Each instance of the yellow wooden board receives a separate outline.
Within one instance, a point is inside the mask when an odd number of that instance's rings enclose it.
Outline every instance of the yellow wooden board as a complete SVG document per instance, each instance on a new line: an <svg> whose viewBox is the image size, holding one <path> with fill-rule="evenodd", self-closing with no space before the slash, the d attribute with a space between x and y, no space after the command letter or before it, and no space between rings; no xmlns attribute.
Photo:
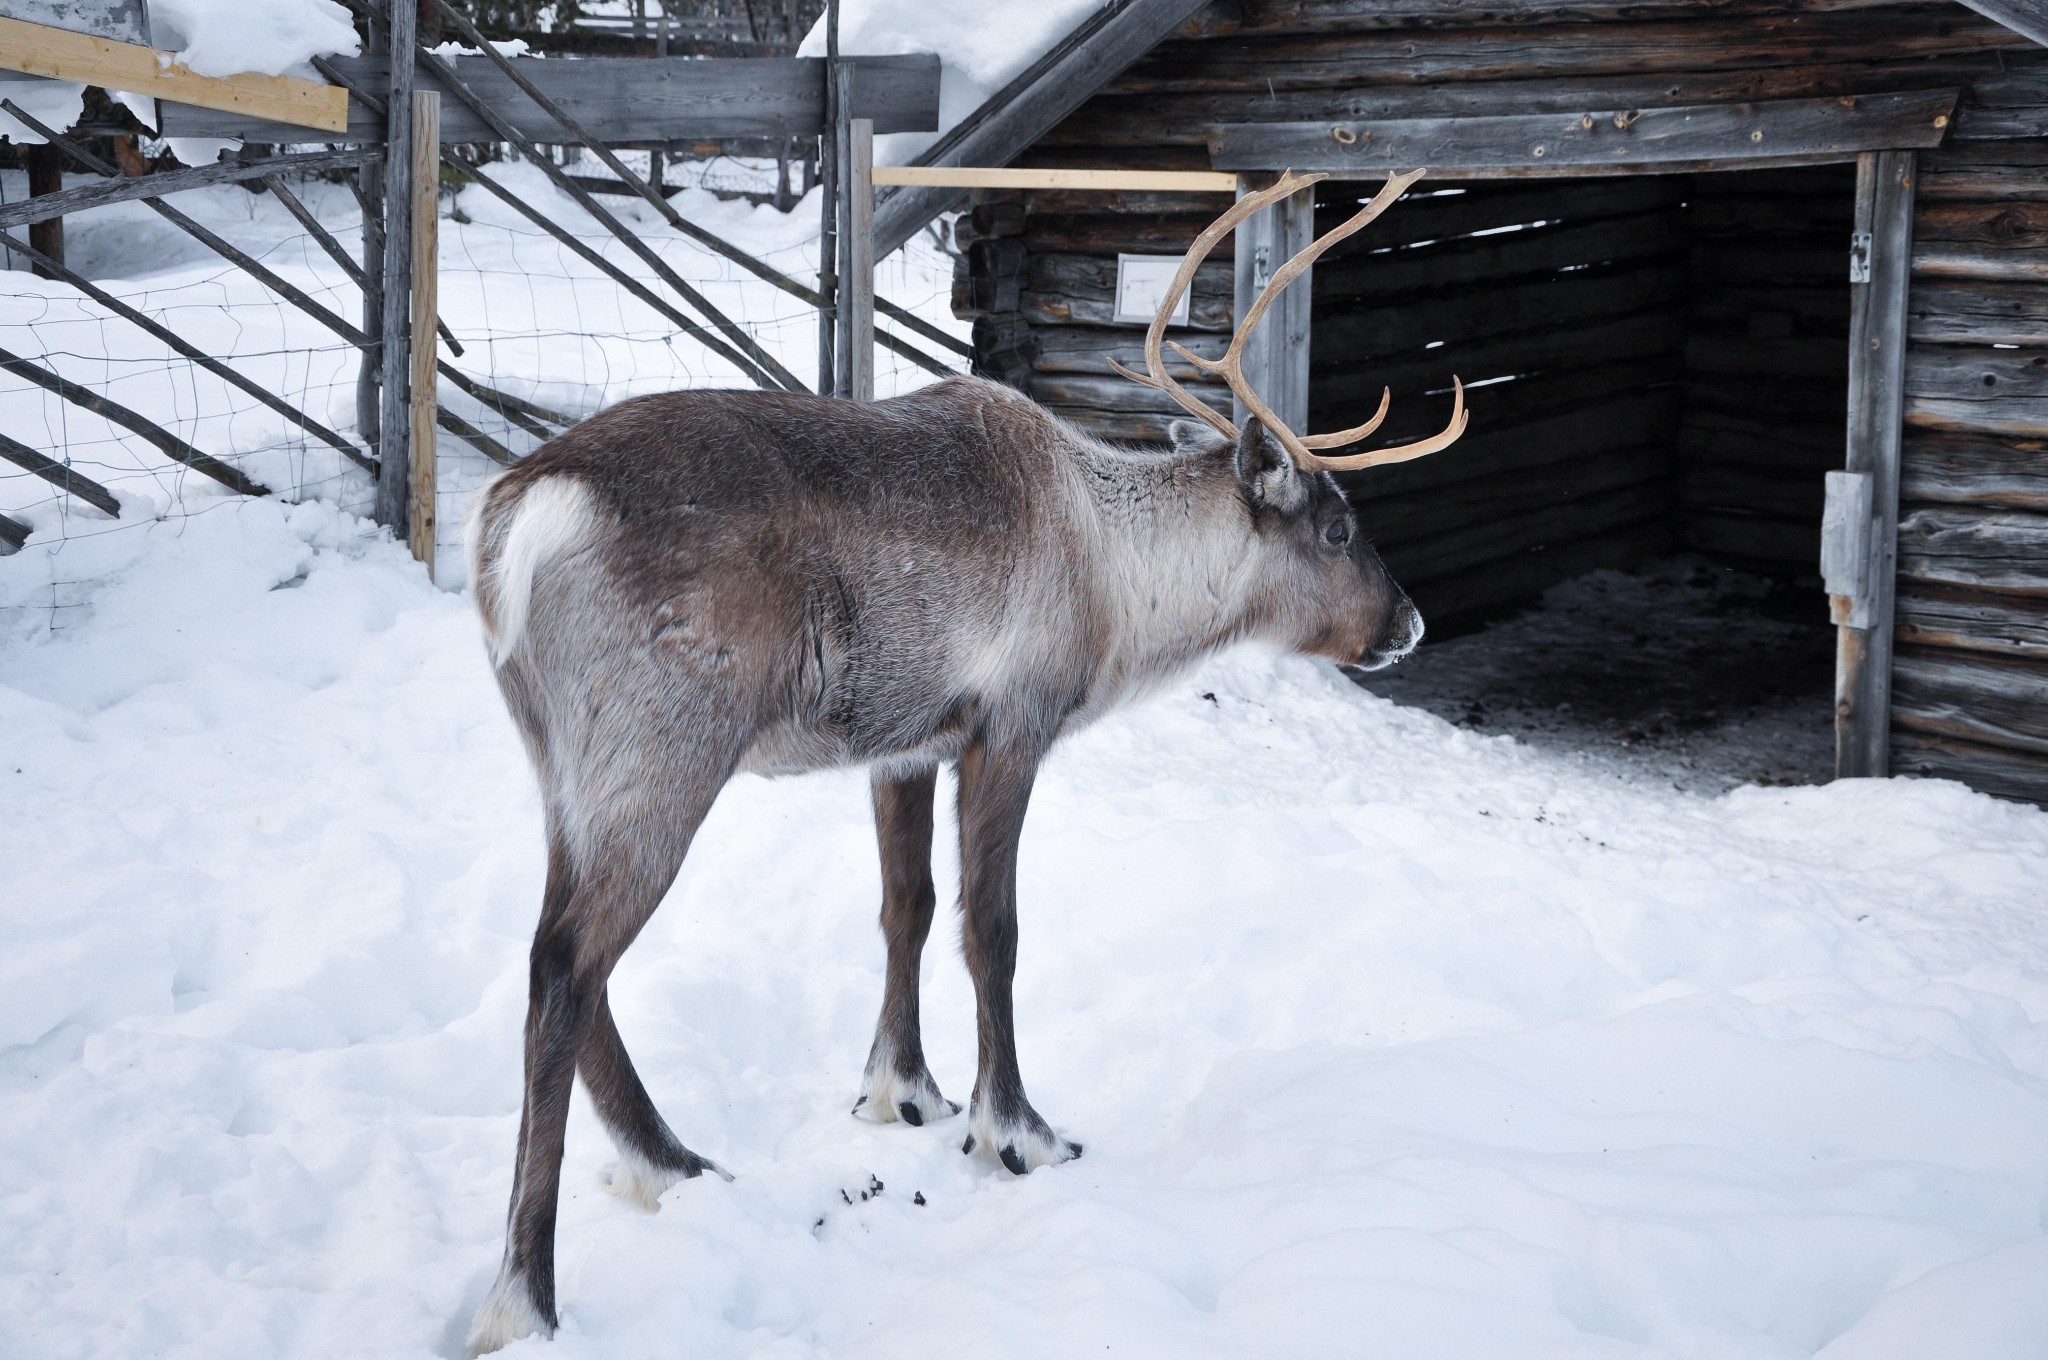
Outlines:
<svg viewBox="0 0 2048 1360"><path fill-rule="evenodd" d="M348 115L347 92L339 87L289 77L246 74L219 78L199 75L177 63L171 53L8 18L0 18L0 68L278 121L334 133L346 132Z"/></svg>
<svg viewBox="0 0 2048 1360"><path fill-rule="evenodd" d="M1240 178L1231 172L992 168L924 167L875 167L872 182L878 186L909 186L1005 189L1062 189L1120 191L1236 192Z"/></svg>

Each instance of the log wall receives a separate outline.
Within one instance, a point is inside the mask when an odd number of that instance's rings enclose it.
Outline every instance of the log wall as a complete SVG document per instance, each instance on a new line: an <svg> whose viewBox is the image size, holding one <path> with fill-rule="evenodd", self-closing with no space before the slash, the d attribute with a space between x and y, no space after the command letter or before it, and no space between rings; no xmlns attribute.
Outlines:
<svg viewBox="0 0 2048 1360"><path fill-rule="evenodd" d="M2048 50L1948 0L1217 0L1016 159L1024 165L1207 168L1206 130L1218 123L1523 114L1949 88L1962 90L1946 147L1922 156L1913 279L1893 752L1898 770L1955 776L1999 793L2048 801L2048 207ZM1676 543L1731 561L1804 576L1817 564L1821 473L1842 460L1851 169L1845 166L1684 177L1474 184L1409 200L1317 270L1310 424L1329 429L1393 386L1392 435L1440 424L1449 373L1477 382L1473 432L1449 454L1362 478L1355 489L1370 530L1426 610L1440 617L1514 599L1559 578ZM1107 372L1106 356L1138 362L1142 332L1108 321L1117 252L1176 255L1224 205L1219 195L987 195L961 222L955 308L975 320L978 365L1101 435L1162 439L1172 404ZM1197 278L1185 344L1212 355L1227 341L1232 286L1227 248Z"/></svg>
<svg viewBox="0 0 2048 1360"><path fill-rule="evenodd" d="M1918 189L1909 318L1892 743L1894 771L1954 777L1991 791L2048 803L2048 143L2038 140L1963 144L1923 155Z"/></svg>

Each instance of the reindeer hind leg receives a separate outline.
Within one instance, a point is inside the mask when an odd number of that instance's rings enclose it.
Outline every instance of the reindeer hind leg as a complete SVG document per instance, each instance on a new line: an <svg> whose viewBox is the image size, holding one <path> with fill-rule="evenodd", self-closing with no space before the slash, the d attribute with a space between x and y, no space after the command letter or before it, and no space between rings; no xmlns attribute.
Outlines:
<svg viewBox="0 0 2048 1360"><path fill-rule="evenodd" d="M620 1159L607 1188L650 1213L658 1212L660 1195L677 1182L711 1172L731 1182L732 1174L685 1146L674 1134L653 1103L632 1064L612 1017L607 995L600 995L594 1019L578 1057L578 1070L590 1092L600 1118L615 1143Z"/></svg>

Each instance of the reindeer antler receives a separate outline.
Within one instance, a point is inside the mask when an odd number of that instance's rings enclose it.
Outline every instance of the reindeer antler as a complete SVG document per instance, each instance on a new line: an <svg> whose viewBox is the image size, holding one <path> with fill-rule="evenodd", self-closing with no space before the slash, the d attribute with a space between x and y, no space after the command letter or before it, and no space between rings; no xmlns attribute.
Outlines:
<svg viewBox="0 0 2048 1360"><path fill-rule="evenodd" d="M1146 375L1137 374L1113 358L1108 362L1119 375L1162 392L1223 435L1235 437L1233 424L1181 386L1166 370L1161 343L1168 343L1199 371L1222 377L1238 399L1286 449L1294 462L1306 472L1351 470L1421 457L1449 446L1463 433L1470 416L1463 406L1461 381L1454 377L1454 409L1445 430L1427 440L1351 455L1327 457L1314 450L1339 448L1358 441L1376 430L1390 409L1391 393L1386 389L1374 417L1351 429L1318 436L1302 436L1288 428L1256 393L1242 371L1243 352L1253 330L1273 301L1329 248L1356 233L1380 215L1426 172L1419 170L1393 176L1359 212L1287 261L1274 275L1242 319L1224 356L1214 361L1197 356L1177 342L1164 342L1167 322L1200 265L1220 239L1257 212L1323 180L1327 174L1296 176L1290 169L1271 187L1240 199L1195 239L1179 267L1146 334Z"/></svg>

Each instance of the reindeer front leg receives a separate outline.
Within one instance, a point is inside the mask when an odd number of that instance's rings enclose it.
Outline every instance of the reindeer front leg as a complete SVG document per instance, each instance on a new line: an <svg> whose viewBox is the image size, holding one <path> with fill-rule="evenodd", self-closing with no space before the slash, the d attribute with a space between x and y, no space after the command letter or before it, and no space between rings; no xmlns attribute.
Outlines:
<svg viewBox="0 0 2048 1360"><path fill-rule="evenodd" d="M885 994L855 1113L883 1122L901 1121L916 1126L959 1113L959 1106L943 1097L928 1070L921 1043L919 992L920 961L936 905L931 863L936 768L929 767L901 777L875 771L871 783L883 881L881 924L887 947Z"/></svg>
<svg viewBox="0 0 2048 1360"><path fill-rule="evenodd" d="M1017 944L1016 869L1019 838L1041 751L981 740L964 751L958 764L964 951L976 991L979 1063L970 1109L970 1130L962 1152L984 1147L1016 1175L1081 1156L1082 1146L1058 1138L1025 1097L1016 1052L1012 1000Z"/></svg>

